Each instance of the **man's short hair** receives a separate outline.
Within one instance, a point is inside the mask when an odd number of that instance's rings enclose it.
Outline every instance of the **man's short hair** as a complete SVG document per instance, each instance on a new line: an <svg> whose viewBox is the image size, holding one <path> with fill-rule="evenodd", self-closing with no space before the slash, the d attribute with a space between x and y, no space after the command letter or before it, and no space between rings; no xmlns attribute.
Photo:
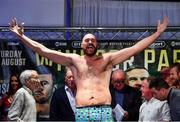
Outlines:
<svg viewBox="0 0 180 122"><path fill-rule="evenodd" d="M30 79L30 78L32 74L32 72L37 72L34 70L24 70L20 75L20 80L23 86L24 85L25 85L27 80Z"/></svg>
<svg viewBox="0 0 180 122"><path fill-rule="evenodd" d="M149 88L151 89L152 88L156 88L154 89L160 90L162 88L168 89L169 87L168 83L162 78L148 78L149 82Z"/></svg>
<svg viewBox="0 0 180 122"><path fill-rule="evenodd" d="M180 63L176 63L178 62L174 63L169 67L172 68L176 67L177 69L178 74L180 71Z"/></svg>
<svg viewBox="0 0 180 122"><path fill-rule="evenodd" d="M145 67L137 65L133 65L129 67L125 72L128 72L135 69L143 69L147 71L148 73L148 71Z"/></svg>

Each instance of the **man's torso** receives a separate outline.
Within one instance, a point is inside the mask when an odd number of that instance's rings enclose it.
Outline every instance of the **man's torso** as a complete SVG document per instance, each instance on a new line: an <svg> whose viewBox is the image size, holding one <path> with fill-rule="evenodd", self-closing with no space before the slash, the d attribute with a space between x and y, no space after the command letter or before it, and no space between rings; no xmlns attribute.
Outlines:
<svg viewBox="0 0 180 122"><path fill-rule="evenodd" d="M110 62L108 58L104 56L105 57L101 56L99 57L92 59L94 60L89 60L84 57L82 57L75 62L71 69L74 75L77 88L76 99L76 106L79 107L97 105L110 105L111 103L111 96L109 90L109 85L111 73L113 66Z"/></svg>

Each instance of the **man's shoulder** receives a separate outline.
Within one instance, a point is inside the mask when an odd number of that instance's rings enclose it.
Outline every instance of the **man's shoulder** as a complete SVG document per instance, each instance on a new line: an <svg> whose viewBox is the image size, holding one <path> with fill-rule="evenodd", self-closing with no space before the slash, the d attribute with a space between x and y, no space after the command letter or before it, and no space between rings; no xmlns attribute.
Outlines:
<svg viewBox="0 0 180 122"><path fill-rule="evenodd" d="M179 94L180 96L180 89L176 88L172 88L172 93Z"/></svg>
<svg viewBox="0 0 180 122"><path fill-rule="evenodd" d="M170 98L171 100L175 100L176 99L176 100L180 100L180 90L176 88L171 88L171 91L170 91ZM171 98L172 98L172 99Z"/></svg>
<svg viewBox="0 0 180 122"><path fill-rule="evenodd" d="M130 92L136 93L140 93L141 91L138 89L128 85L127 84L125 88Z"/></svg>
<svg viewBox="0 0 180 122"><path fill-rule="evenodd" d="M22 87L18 89L16 93L17 94L22 94L27 91Z"/></svg>
<svg viewBox="0 0 180 122"><path fill-rule="evenodd" d="M19 89L18 89L14 96L14 98L16 98L20 99L24 97L24 95L27 95L28 94L28 90L27 92L23 87Z"/></svg>
<svg viewBox="0 0 180 122"><path fill-rule="evenodd" d="M65 92L65 86L62 86L58 88L54 91L54 94L61 94L64 90Z"/></svg>

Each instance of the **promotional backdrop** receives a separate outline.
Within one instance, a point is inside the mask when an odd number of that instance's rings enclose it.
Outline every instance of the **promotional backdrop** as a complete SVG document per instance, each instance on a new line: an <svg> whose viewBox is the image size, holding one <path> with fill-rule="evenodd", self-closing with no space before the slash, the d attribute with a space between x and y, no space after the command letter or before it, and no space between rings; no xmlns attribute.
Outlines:
<svg viewBox="0 0 180 122"><path fill-rule="evenodd" d="M23 45L19 40L0 40L0 47L1 45L0 52L0 93L1 95L7 92L8 88L9 78L12 73L19 73L24 70L27 69L33 69L37 70L39 74L51 74L52 76L54 87L55 88L58 86L63 84L64 76L64 67L60 66L61 65L56 64L50 60L39 55ZM115 66L114 68L120 68L124 70L126 70L129 66L133 65L137 65L146 67L149 71L150 72L160 71L163 66L168 66L174 62L180 62L180 42L178 41L170 40L172 41L162 40L158 40L148 48L147 49L132 57L120 64ZM81 41L79 40L66 41L56 40L50 40L40 41L41 40L37 41L41 43L44 45L49 48L67 53L76 53L82 55L83 55L83 52L80 47ZM115 41L110 40L110 41L105 40L101 40L100 42L99 40L99 44L100 50L99 48L98 53L103 53L111 51L111 52L116 51L133 45L137 42L122 40L124 41L118 41L120 40Z"/></svg>

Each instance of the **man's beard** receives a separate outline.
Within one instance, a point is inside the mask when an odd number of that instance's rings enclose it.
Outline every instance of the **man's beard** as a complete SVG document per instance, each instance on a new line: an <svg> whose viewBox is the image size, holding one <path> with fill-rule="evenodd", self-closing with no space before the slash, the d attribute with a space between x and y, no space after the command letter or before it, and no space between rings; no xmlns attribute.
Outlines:
<svg viewBox="0 0 180 122"><path fill-rule="evenodd" d="M41 91L33 91L33 95L37 103L38 103L42 104L47 102L49 98L50 97L46 95Z"/></svg>
<svg viewBox="0 0 180 122"><path fill-rule="evenodd" d="M83 49L84 54L88 56L90 56L90 57L95 55L97 51L97 48L94 48L94 51L90 53L88 53L87 49Z"/></svg>
<svg viewBox="0 0 180 122"><path fill-rule="evenodd" d="M48 102L50 96L34 96L37 103L43 104L47 102Z"/></svg>

